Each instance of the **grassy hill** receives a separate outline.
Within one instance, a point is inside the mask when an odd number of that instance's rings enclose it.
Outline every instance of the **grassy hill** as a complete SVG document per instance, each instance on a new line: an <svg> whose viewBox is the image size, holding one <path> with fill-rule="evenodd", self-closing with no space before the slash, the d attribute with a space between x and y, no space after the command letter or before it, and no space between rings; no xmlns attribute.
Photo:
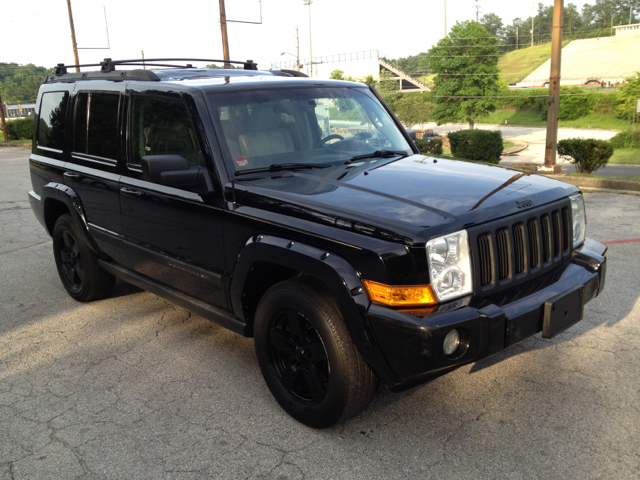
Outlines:
<svg viewBox="0 0 640 480"><path fill-rule="evenodd" d="M551 57L551 44L538 45L513 51L512 51L499 58L498 66L503 73L503 79L508 83L514 83L522 81L528 75L540 66ZM567 45L570 41L563 41L563 47Z"/></svg>

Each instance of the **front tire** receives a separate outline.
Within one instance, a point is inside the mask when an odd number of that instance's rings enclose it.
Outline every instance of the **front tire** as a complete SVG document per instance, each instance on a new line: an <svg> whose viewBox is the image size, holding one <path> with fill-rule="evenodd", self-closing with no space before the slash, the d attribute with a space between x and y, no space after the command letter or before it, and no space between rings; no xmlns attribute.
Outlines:
<svg viewBox="0 0 640 480"><path fill-rule="evenodd" d="M376 377L363 360L353 343L339 311L327 296L309 284L291 280L275 285L265 294L258 305L254 328L256 352L262 373L269 388L281 407L297 420L313 428L325 428L347 419L361 411L371 398L377 385Z"/></svg>
<svg viewBox="0 0 640 480"><path fill-rule="evenodd" d="M95 254L84 241L84 237L77 229L70 214L64 214L57 219L53 232L53 251L58 273L63 285L70 296L79 301L86 302L103 298L110 294L115 282L115 277L104 271L99 265Z"/></svg>

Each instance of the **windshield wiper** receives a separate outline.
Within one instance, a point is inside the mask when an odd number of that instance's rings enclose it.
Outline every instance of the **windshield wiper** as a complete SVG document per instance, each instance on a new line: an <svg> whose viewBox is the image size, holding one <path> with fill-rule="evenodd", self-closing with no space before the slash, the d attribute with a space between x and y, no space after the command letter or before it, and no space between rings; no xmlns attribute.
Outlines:
<svg viewBox="0 0 640 480"><path fill-rule="evenodd" d="M355 156L347 160L346 164L349 164L359 160L372 158L385 157L401 156L403 158L409 155L404 151L379 150L373 152L365 154Z"/></svg>
<svg viewBox="0 0 640 480"><path fill-rule="evenodd" d="M271 172L276 172L286 170L296 170L318 168L327 168L333 165L330 164L316 163L285 163L283 164L273 164L268 167L257 168L245 170L241 170L235 171L235 176L238 176L252 173Z"/></svg>

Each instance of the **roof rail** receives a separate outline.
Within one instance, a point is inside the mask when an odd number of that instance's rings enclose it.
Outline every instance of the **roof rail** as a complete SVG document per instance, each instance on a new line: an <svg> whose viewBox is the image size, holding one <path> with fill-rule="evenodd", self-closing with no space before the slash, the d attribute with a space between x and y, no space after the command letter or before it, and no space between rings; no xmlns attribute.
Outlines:
<svg viewBox="0 0 640 480"><path fill-rule="evenodd" d="M100 72L105 73L115 71L117 65L132 66L147 66L177 68L193 68L192 64L181 65L177 65L161 63L156 62L213 62L219 62L229 64L242 64L245 70L257 70L257 64L253 60L239 61L212 59L171 58L143 59L113 60L110 58L106 58L101 62L97 64L67 65L60 63L55 66L55 76L67 75L69 68L92 67L100 67Z"/></svg>

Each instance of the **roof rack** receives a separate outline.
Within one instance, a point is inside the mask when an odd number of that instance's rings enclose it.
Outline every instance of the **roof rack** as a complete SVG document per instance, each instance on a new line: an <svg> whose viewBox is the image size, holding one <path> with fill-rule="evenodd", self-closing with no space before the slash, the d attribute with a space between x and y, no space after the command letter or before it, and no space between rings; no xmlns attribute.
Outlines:
<svg viewBox="0 0 640 480"><path fill-rule="evenodd" d="M177 68L193 68L193 64L177 65L154 62L219 62L229 64L242 64L245 70L257 70L257 64L253 60L239 61L212 59L171 58L143 59L117 60L113 60L110 58L106 58L101 62L96 64L66 65L62 63L57 64L55 68L55 76L67 75L68 68L91 67L100 67L100 72L104 73L108 72L112 72L116 70L116 65L137 66L147 66Z"/></svg>

